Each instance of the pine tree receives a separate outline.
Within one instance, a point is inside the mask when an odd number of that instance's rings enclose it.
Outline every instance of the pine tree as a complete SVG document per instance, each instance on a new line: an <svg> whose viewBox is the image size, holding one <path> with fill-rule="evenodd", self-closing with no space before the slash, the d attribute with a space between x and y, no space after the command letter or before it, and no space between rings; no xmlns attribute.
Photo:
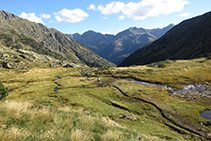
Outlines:
<svg viewBox="0 0 211 141"><path fill-rule="evenodd" d="M8 95L8 88L5 88L2 82L1 81L0 79L0 100L6 100L6 98Z"/></svg>

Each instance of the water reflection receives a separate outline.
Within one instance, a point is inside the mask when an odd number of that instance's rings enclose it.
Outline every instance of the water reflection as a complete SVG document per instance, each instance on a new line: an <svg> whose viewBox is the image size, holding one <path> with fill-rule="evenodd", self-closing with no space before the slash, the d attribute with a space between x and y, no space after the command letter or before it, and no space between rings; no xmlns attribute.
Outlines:
<svg viewBox="0 0 211 141"><path fill-rule="evenodd" d="M165 85L156 84L150 83L139 81L132 80L131 82L130 80L130 82L143 85L149 86L153 86L162 87L166 89L167 90L175 91L174 90L174 89Z"/></svg>
<svg viewBox="0 0 211 141"><path fill-rule="evenodd" d="M9 93L14 92L12 91L14 90L10 90L10 91L7 92Z"/></svg>
<svg viewBox="0 0 211 141"><path fill-rule="evenodd" d="M200 114L201 117L208 120L211 120L211 110L206 110L208 111L205 111L201 113Z"/></svg>
<svg viewBox="0 0 211 141"><path fill-rule="evenodd" d="M152 83L145 82L132 80L131 82L130 80L130 82L143 85L149 86L153 86L165 88L166 90L170 90L174 92L175 93L183 93L183 94L188 92L193 93L200 93L206 95L208 97L210 97L211 93L211 86L210 86L206 84L203 84L193 85L194 84L186 85L181 86L183 87L183 90L174 90L174 88L169 87L165 85L156 84Z"/></svg>
<svg viewBox="0 0 211 141"><path fill-rule="evenodd" d="M55 87L54 90L56 93L58 89L58 87Z"/></svg>

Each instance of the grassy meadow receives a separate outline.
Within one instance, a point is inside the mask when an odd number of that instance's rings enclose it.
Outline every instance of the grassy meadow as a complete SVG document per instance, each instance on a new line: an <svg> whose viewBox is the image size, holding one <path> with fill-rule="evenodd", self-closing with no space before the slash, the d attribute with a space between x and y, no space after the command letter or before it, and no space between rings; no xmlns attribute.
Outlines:
<svg viewBox="0 0 211 141"><path fill-rule="evenodd" d="M12 69L0 69L0 79L7 88L11 91L6 101L0 103L0 140L71 140L75 141L96 140L109 141L140 140L207 140L211 138L211 121L201 118L200 113L211 108L211 97L198 97L197 94L190 94L194 99L179 98L169 95L173 92L160 87L152 86L147 86L133 83L127 80L136 80L171 86L175 89L182 89L182 85L193 84L204 84L211 85L211 59L205 58L192 60L164 61L158 63L159 67L155 67L152 65L127 67L121 68L68 68L56 67L58 68L38 67L26 70ZM84 69L90 73L89 78L80 72ZM99 76L101 78L101 82L96 81ZM54 91L57 86L58 90Z"/></svg>

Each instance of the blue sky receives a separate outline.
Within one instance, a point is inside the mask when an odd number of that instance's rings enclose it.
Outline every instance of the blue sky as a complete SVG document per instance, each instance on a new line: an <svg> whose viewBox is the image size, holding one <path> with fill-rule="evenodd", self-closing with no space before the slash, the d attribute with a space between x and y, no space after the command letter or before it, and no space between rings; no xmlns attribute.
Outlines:
<svg viewBox="0 0 211 141"><path fill-rule="evenodd" d="M149 29L156 28L161 28L166 26L170 24L170 23L177 24L186 19L199 15L203 14L211 10L211 0L120 0L118 1L112 0L57 0L5 0L1 1L0 10L4 10L10 13L12 13L21 17L35 22L39 22L50 28L55 28L60 31L64 33L72 34L77 32L81 34L89 30L93 30L97 32L106 33L110 33L115 34L126 29L130 27L141 27Z"/></svg>

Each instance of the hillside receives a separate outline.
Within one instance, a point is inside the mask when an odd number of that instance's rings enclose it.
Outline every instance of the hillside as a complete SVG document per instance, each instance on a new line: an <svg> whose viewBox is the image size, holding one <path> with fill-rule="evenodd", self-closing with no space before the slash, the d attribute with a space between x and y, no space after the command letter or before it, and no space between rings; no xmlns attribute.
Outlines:
<svg viewBox="0 0 211 141"><path fill-rule="evenodd" d="M61 61L65 60L71 63L78 64L85 64L90 66L94 66L98 67L103 66L115 66L115 65L104 59L95 54L95 53L85 46L69 38L64 34L52 28L51 29L41 24L34 23L4 11L0 11L0 44L13 50L16 51L20 49L33 52L38 54L45 55L52 57Z"/></svg>
<svg viewBox="0 0 211 141"><path fill-rule="evenodd" d="M174 27L169 31L162 37L149 45L145 46L146 47L141 48L132 54L122 62L119 66L124 66L137 65L146 64L163 60L169 59L173 60L182 59L188 59L197 58L202 56L206 56L210 55L211 51L211 11L200 16L195 17L184 21Z"/></svg>
<svg viewBox="0 0 211 141"><path fill-rule="evenodd" d="M133 27L118 33L116 36L107 34L103 35L103 34L92 31L88 31L84 33L81 35L77 33L75 34L67 34L69 37L85 45L100 56L116 64L120 63L127 57L136 50L154 41L159 38L163 35L170 29L175 25L170 24L170 25L161 29L160 28L154 29L148 29Z"/></svg>

